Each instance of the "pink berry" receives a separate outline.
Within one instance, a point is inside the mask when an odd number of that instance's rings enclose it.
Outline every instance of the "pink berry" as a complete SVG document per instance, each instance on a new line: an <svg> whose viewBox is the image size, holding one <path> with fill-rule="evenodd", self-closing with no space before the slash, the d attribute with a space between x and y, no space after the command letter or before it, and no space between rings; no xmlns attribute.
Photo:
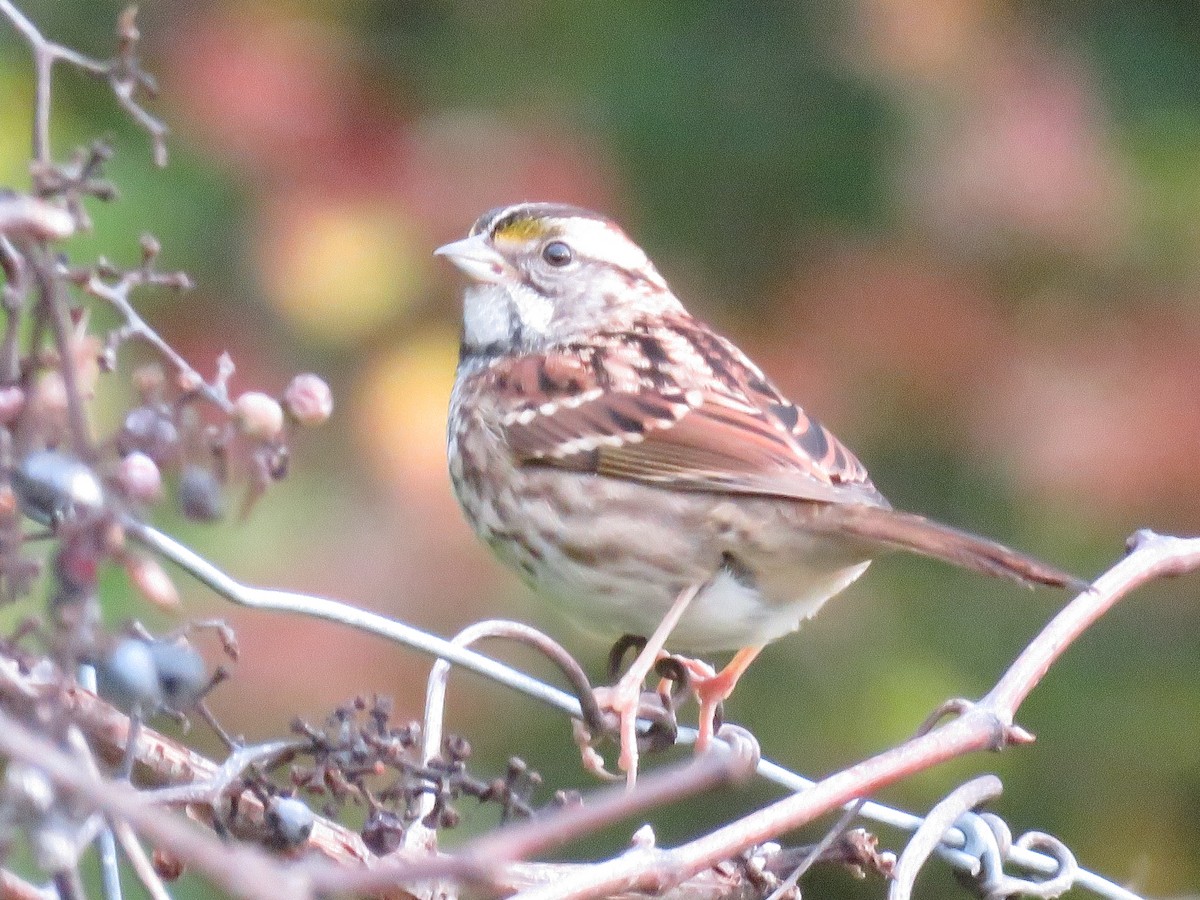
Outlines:
<svg viewBox="0 0 1200 900"><path fill-rule="evenodd" d="M251 391L243 394L236 399L234 406L235 415L239 426L246 435L259 440L268 441L277 437L282 430L284 423L283 411L278 401L264 393Z"/></svg>
<svg viewBox="0 0 1200 900"><path fill-rule="evenodd" d="M0 425L8 425L13 423L25 406L25 393L21 387L14 385L0 387Z"/></svg>
<svg viewBox="0 0 1200 900"><path fill-rule="evenodd" d="M125 561L126 572L131 582L146 599L160 608L173 610L180 606L180 596L177 589L168 574L154 559L130 556Z"/></svg>
<svg viewBox="0 0 1200 900"><path fill-rule="evenodd" d="M288 413L299 424L305 426L313 426L321 424L329 418L333 410L333 397L330 387L323 379L313 373L305 373L294 377L285 391L283 400Z"/></svg>
<svg viewBox="0 0 1200 900"><path fill-rule="evenodd" d="M125 456L121 461L117 474L118 482L126 495L135 500L145 503L152 503L160 499L162 492L162 479L158 466L151 457L139 451L134 451Z"/></svg>

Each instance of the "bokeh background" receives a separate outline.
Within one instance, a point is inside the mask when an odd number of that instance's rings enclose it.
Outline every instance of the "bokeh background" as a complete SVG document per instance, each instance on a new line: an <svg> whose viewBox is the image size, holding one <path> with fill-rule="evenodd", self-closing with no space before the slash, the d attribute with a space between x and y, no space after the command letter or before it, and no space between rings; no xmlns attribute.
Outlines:
<svg viewBox="0 0 1200 900"><path fill-rule="evenodd" d="M1090 576L1114 561L1134 528L1200 532L1200 9L1191 0L1003 3L984 0L845 0L839 3L515 3L263 0L174 1L142 10L147 66L161 78L160 110L172 127L170 167L153 169L145 135L128 126L103 88L64 69L55 80L55 150L108 134L119 151L109 170L123 197L95 211L96 233L69 246L73 259L133 262L143 230L162 240L164 266L189 270L199 286L186 297L143 295L141 309L204 372L228 349L239 366L234 385L280 391L294 371L318 370L333 383L338 408L329 425L300 437L292 474L245 521L189 526L165 503L158 520L240 578L342 598L447 635L480 617L515 616L556 633L599 674L604 650L541 608L474 543L451 498L444 462L445 409L457 353L459 279L429 254L495 203L546 198L602 208L627 225L689 305L741 343L794 396L856 449L895 504L990 534ZM1194 577L1140 591L1077 643L1020 711L1039 743L1000 755L969 758L886 791L880 799L921 811L970 774L996 770L1007 786L996 807L1018 830L1043 829L1064 839L1085 866L1154 896L1196 893L1200 875L1200 582ZM1028 593L919 560L886 558L800 634L772 646L744 680L727 713L756 731L767 755L814 776L901 741L944 698L981 695L1064 599L1053 592ZM296 714L317 720L354 693L383 691L417 717L427 659L326 625L234 610L181 578L188 615L223 615L238 627L244 661L213 703L229 727L254 740L281 735ZM520 752L557 788L586 785L562 718L467 675L452 690L452 718L487 769ZM0 28L0 183L26 187L31 79L26 49ZM50 36L98 56L108 55L117 3L28 1L23 6ZM661 842L679 841L774 795L753 785L654 815ZM809 890L831 897L882 897L884 885L835 872L815 875ZM135 616L166 626L112 578L107 603L112 623ZM111 430L129 401L124 379L108 379L97 424ZM920 883L924 897L963 895L936 864ZM581 859L622 846L629 824L567 854Z"/></svg>

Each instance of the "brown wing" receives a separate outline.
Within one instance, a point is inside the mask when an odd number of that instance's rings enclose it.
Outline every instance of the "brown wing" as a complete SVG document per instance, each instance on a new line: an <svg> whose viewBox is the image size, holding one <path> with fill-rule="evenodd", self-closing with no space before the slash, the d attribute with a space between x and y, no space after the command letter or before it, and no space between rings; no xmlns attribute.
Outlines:
<svg viewBox="0 0 1200 900"><path fill-rule="evenodd" d="M736 347L693 319L680 316L618 333L601 335L592 343L536 356L497 360L489 370L490 392L505 408L500 422L508 445L519 461L695 490L778 496L837 503L851 502L886 505L859 461L825 428L784 397Z"/></svg>
<svg viewBox="0 0 1200 900"><path fill-rule="evenodd" d="M484 394L500 405L499 427L511 452L522 464L545 465L681 489L791 498L827 504L808 527L859 538L870 545L888 545L1022 583L1080 587L1079 579L998 543L914 515L893 511L875 488L859 460L825 428L784 397L735 346L694 320L681 316L650 326L598 336L594 342L541 355L496 359L482 375L489 383Z"/></svg>

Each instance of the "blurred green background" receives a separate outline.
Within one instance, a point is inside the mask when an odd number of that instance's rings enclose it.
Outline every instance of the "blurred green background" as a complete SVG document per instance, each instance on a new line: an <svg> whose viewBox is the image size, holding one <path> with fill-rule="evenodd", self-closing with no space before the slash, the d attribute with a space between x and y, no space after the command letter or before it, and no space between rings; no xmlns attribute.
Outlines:
<svg viewBox="0 0 1200 900"><path fill-rule="evenodd" d="M457 2L178 0L142 10L147 67L159 76L173 159L165 172L151 167L146 136L127 124L103 88L67 70L57 71L53 129L58 156L95 134L112 136L121 202L94 209L96 232L68 246L73 260L135 261L142 230L163 241L163 266L189 270L199 287L185 298L143 295L141 309L205 373L227 349L240 367L234 385L280 391L294 371L318 370L333 383L338 409L328 426L300 437L292 477L272 491L248 521L197 529L164 508L159 520L234 574L258 583L333 595L445 634L482 617L511 616L545 626L600 673L604 650L542 609L472 539L453 504L444 465L445 409L457 353L459 278L429 255L491 205L522 199L555 199L601 208L625 224L692 308L734 337L791 393L856 449L892 502L997 537L1089 576L1113 563L1134 528L1200 532L1200 8L1192 2L1001 3L984 0L846 0L840 3ZM922 812L965 777L990 769L1007 784L997 809L1017 830L1044 829L1065 840L1085 866L1153 896L1200 890L1200 580L1194 577L1141 590L1077 643L1020 711L1038 743L999 755L971 757L888 790L880 799ZM767 756L815 776L899 742L946 697L981 695L1062 601L904 557L886 558L800 634L773 645L743 681L727 715L755 730ZM326 625L233 610L181 578L188 616L224 615L239 628L244 661L213 702L228 727L253 739L280 736L296 714L317 720L355 692L381 691L418 716L427 659ZM452 725L473 741L481 770L521 753L556 787L587 785L562 718L467 675L451 691ZM0 27L0 184L26 188L31 69L25 48ZM54 38L97 56L108 55L118 3L29 2L22 7ZM774 795L759 784L655 814L660 842L677 842ZM822 897L882 897L886 886L828 871L807 882ZM106 434L130 401L123 379L108 378L97 419ZM114 624L134 615L161 624L113 578L108 610ZM963 895L936 863L919 888L925 897ZM634 822L568 854L579 858L620 848Z"/></svg>

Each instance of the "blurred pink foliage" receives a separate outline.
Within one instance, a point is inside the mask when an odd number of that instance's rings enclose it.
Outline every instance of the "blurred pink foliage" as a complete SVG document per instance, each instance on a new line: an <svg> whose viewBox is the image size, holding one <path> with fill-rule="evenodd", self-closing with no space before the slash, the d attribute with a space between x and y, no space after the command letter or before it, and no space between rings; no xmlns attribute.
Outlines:
<svg viewBox="0 0 1200 900"><path fill-rule="evenodd" d="M981 441L1007 444L1021 484L1030 493L1131 526L1150 519L1184 528L1195 527L1196 498L1200 493L1200 326L1176 310L1137 309L1125 320L1100 319L1078 308L1065 314L1048 313L1024 324L1018 351L1003 377L993 387L988 405L976 419Z"/></svg>
<svg viewBox="0 0 1200 900"><path fill-rule="evenodd" d="M928 221L948 236L987 241L989 235L1011 236L1028 243L1043 243L1062 252L1097 255L1118 250L1127 234L1130 183L1114 153L1084 68L1058 55L1050 56L1033 42L1018 42L998 58L984 55L971 79L959 85L949 122L939 120L936 133L927 136L926 154L911 171L914 200Z"/></svg>
<svg viewBox="0 0 1200 900"><path fill-rule="evenodd" d="M1119 157L1090 71L1067 49L1041 38L1035 17L1022 18L1003 7L975 0L907 3L896 0L861 0L853 53L856 66L872 73L907 109L910 142L898 167L898 190L907 195L923 228L933 229L941 241L960 250L975 244L985 248L1011 240L1052 248L1058 252L1098 255L1119 250L1128 238L1132 180Z"/></svg>

